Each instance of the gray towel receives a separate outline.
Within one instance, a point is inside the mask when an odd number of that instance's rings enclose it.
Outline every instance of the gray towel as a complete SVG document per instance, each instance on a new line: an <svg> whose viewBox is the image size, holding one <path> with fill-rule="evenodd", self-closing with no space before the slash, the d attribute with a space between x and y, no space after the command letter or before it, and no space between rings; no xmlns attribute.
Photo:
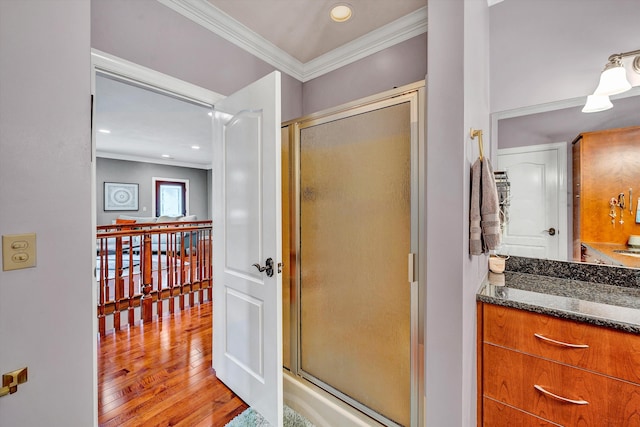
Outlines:
<svg viewBox="0 0 640 427"><path fill-rule="evenodd" d="M480 205L481 197L481 173L482 161L479 157L472 166L471 171L471 192L470 215L470 232L469 251L471 255L479 255L483 253L481 222Z"/></svg>
<svg viewBox="0 0 640 427"><path fill-rule="evenodd" d="M485 157L482 161L481 184L481 224L483 243L483 247L485 251L497 249L500 244L501 236L500 231L500 214L499 201L495 179L492 167L488 158Z"/></svg>

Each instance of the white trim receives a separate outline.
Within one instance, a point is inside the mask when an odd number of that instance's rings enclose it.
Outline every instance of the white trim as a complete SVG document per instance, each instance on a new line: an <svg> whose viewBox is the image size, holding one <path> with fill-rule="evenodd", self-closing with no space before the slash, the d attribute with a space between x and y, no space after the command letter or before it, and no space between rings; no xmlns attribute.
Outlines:
<svg viewBox="0 0 640 427"><path fill-rule="evenodd" d="M90 161L90 179L91 239L91 254L97 254L97 241L95 237L97 228L97 186L96 163L96 132L94 120L96 113L95 102L95 71L92 66L90 80L91 102L91 119L90 126L91 138ZM99 401L98 386L98 350L96 337L98 332L97 304L92 303L91 313L92 331L91 343L92 347L92 375L93 427L98 427L98 407ZM96 256L91 256L91 269L93 279L97 276L97 263ZM98 301L98 286L93 285L91 288L92 301ZM80 267L85 269L85 264Z"/></svg>
<svg viewBox="0 0 640 427"><path fill-rule="evenodd" d="M584 96L560 100L552 102L520 107L491 113L491 154L496 153L498 146L498 122L499 120L558 110L580 106L585 104L586 99L586 95ZM636 86L630 90L621 94L610 97L613 100L626 98L634 96L640 96L640 86ZM491 160L495 162L495 156L491 155ZM588 113L591 114L598 114L596 113Z"/></svg>
<svg viewBox="0 0 640 427"><path fill-rule="evenodd" d="M559 150L565 154L565 170L566 168L566 164L567 142L554 142L556 143L539 144L499 149L500 154L519 154L528 152L532 152L554 150Z"/></svg>
<svg viewBox="0 0 640 427"><path fill-rule="evenodd" d="M210 170L212 167L212 162L207 164L199 164L195 163L171 160L160 158L153 158L133 155L96 151L96 157L109 159L131 161L147 163L159 164L163 165L181 167L205 170Z"/></svg>
<svg viewBox="0 0 640 427"><path fill-rule="evenodd" d="M156 213L156 181L164 181L181 183L185 184L185 216L190 215L189 202L190 193L189 192L189 179L170 178L156 177L152 177L152 202L151 207L153 216L157 216Z"/></svg>
<svg viewBox="0 0 640 427"><path fill-rule="evenodd" d="M558 231L559 249L558 259L561 261L568 261L568 237L570 232L568 229L568 197L567 193L568 183L567 165L568 157L568 145L566 141L560 142L517 147L501 149L497 150L496 157L499 154L503 155L529 153L543 151L556 151L558 158Z"/></svg>
<svg viewBox="0 0 640 427"><path fill-rule="evenodd" d="M414 37L427 31L427 10L426 6L319 57L307 62L303 63L217 8L205 0L157 0L157 1L271 65L277 69L301 81L305 82Z"/></svg>
<svg viewBox="0 0 640 427"><path fill-rule="evenodd" d="M220 100L225 98L225 96L162 73L115 56L92 48L91 53L92 68L94 72L91 79L95 79L95 70L101 71L121 77L127 78L145 84L194 100L199 101L208 105L213 105Z"/></svg>

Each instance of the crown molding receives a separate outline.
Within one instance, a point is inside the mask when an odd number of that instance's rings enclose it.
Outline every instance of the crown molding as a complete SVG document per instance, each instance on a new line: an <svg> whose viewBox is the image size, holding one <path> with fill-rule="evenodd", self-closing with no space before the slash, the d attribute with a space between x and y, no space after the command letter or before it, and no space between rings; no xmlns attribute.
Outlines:
<svg viewBox="0 0 640 427"><path fill-rule="evenodd" d="M303 64L299 61L260 36L230 16L215 7L205 0L157 0L157 1L216 34L280 70L300 80L303 76Z"/></svg>
<svg viewBox="0 0 640 427"><path fill-rule="evenodd" d="M217 8L205 0L157 0L157 1L273 66L277 69L303 82L310 80L423 33L427 31L427 6L422 8L306 63L301 62Z"/></svg>
<svg viewBox="0 0 640 427"><path fill-rule="evenodd" d="M96 150L96 158L102 158L118 160L131 161L164 165L207 170L212 169L212 163L206 164L184 161L180 161L168 159L160 159L143 156L124 154Z"/></svg>

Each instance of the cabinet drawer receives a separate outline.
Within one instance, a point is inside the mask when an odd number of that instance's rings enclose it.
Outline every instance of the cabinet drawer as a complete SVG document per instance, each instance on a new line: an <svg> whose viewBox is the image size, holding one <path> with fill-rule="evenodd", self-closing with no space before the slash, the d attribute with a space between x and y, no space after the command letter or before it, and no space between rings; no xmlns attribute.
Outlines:
<svg viewBox="0 0 640 427"><path fill-rule="evenodd" d="M491 304L484 304L483 341L576 366L640 384L640 336L633 334L588 324Z"/></svg>
<svg viewBox="0 0 640 427"><path fill-rule="evenodd" d="M568 426L640 426L640 386L558 363L489 344L484 344L483 349L483 360L484 396L523 410L552 422Z"/></svg>
<svg viewBox="0 0 640 427"><path fill-rule="evenodd" d="M488 427L554 427L558 425L546 421L542 419L505 405L485 397L483 400L483 426Z"/></svg>

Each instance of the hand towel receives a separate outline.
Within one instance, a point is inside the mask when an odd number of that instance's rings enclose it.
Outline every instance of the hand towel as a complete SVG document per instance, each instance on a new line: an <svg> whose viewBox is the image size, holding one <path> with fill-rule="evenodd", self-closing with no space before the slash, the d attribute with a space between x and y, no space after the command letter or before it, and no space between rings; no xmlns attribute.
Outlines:
<svg viewBox="0 0 640 427"><path fill-rule="evenodd" d="M479 157L472 166L471 171L471 191L470 214L470 232L469 251L471 255L479 255L483 252L480 208L481 194L481 169L482 161Z"/></svg>
<svg viewBox="0 0 640 427"><path fill-rule="evenodd" d="M482 161L481 176L481 223L483 246L484 251L497 249L500 245L501 236L500 223L500 213L499 200L493 170L489 159L485 157Z"/></svg>

